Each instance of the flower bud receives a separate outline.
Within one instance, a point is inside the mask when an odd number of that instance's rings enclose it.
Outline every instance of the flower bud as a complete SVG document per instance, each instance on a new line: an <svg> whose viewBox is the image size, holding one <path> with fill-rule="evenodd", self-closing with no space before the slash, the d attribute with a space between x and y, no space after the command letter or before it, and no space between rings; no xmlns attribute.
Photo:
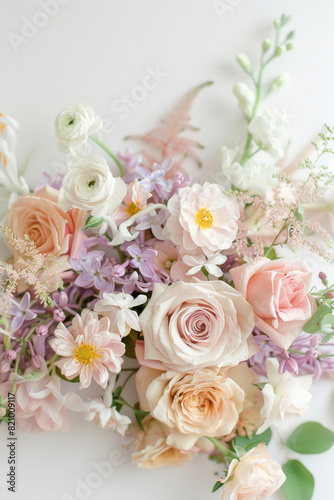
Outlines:
<svg viewBox="0 0 334 500"><path fill-rule="evenodd" d="M36 330L37 335L42 337L47 335L48 333L48 327L45 325L41 325L37 327Z"/></svg>
<svg viewBox="0 0 334 500"><path fill-rule="evenodd" d="M281 87L286 83L289 82L290 78L289 74L285 73L283 73L274 80L271 84L269 88L269 93L273 92L277 90Z"/></svg>
<svg viewBox="0 0 334 500"><path fill-rule="evenodd" d="M55 309L54 313L53 314L53 319L58 322L61 322L65 320L66 316L63 311L59 310L60 309Z"/></svg>
<svg viewBox="0 0 334 500"><path fill-rule="evenodd" d="M333 291L330 291L326 293L326 297L330 299L333 299L334 298L334 294Z"/></svg>
<svg viewBox="0 0 334 500"><path fill-rule="evenodd" d="M278 18L274 20L274 26L275 28L279 28L281 26L281 22L279 18Z"/></svg>
<svg viewBox="0 0 334 500"><path fill-rule="evenodd" d="M8 350L5 352L5 356L8 360L12 361L16 359L17 357L17 352L14 350Z"/></svg>
<svg viewBox="0 0 334 500"><path fill-rule="evenodd" d="M272 41L269 39L265 39L262 44L262 49L264 53L268 51L272 44Z"/></svg>
<svg viewBox="0 0 334 500"><path fill-rule="evenodd" d="M243 53L239 53L237 56L237 61L239 64L247 74L251 74L253 70L252 67L252 65L247 55Z"/></svg>
<svg viewBox="0 0 334 500"><path fill-rule="evenodd" d="M36 370L40 369L41 365L41 362L39 356L35 355L31 357L31 363L34 369Z"/></svg>
<svg viewBox="0 0 334 500"><path fill-rule="evenodd" d="M288 50L292 50L294 48L294 44L292 43L290 43L286 45L286 49Z"/></svg>
<svg viewBox="0 0 334 500"><path fill-rule="evenodd" d="M327 275L323 272L319 272L318 276L321 281L323 281L327 279Z"/></svg>
<svg viewBox="0 0 334 500"><path fill-rule="evenodd" d="M286 45L282 45L278 47L277 48L274 55L279 56L283 54L287 51L287 47Z"/></svg>

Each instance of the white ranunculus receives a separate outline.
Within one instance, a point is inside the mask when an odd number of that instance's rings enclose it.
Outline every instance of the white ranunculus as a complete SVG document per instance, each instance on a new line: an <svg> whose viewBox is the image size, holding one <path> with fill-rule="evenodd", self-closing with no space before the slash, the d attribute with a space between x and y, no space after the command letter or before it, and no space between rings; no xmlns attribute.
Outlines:
<svg viewBox="0 0 334 500"><path fill-rule="evenodd" d="M255 100L255 96L254 93L245 83L241 82L234 85L233 92L237 99L238 99L239 105L241 109L247 118L251 116Z"/></svg>
<svg viewBox="0 0 334 500"><path fill-rule="evenodd" d="M277 358L268 358L266 361L267 376L269 381L264 387L262 391L264 403L259 416L264 419L263 425L258 429L257 434L260 434L272 425L285 421L286 417L302 415L307 411L309 404L313 396L309 391L312 384L312 379L313 375L298 376L294 376L290 373L286 372L281 376L278 372L279 364Z"/></svg>
<svg viewBox="0 0 334 500"><path fill-rule="evenodd" d="M71 164L68 172L64 178L63 185L60 191L58 205L62 210L66 211L71 208L77 208L83 210L89 210L93 216L101 216L110 215L121 203L126 193L126 185L120 177L114 178L104 157L98 155L88 156Z"/></svg>
<svg viewBox="0 0 334 500"><path fill-rule="evenodd" d="M270 455L263 442L243 455L240 460L234 459L230 464L226 478L220 482L224 483L222 500L264 500L277 491L284 482L286 478L279 464L275 462L271 459Z"/></svg>
<svg viewBox="0 0 334 500"><path fill-rule="evenodd" d="M56 118L54 132L57 138L59 151L70 152L75 155L85 152L88 136L95 133L102 128L103 124L101 118L95 115L94 111L91 107L78 103L69 106L60 113Z"/></svg>
<svg viewBox="0 0 334 500"><path fill-rule="evenodd" d="M265 110L253 119L249 125L248 129L257 145L272 155L272 156L281 158L285 155L285 151L288 144L287 130L289 123L289 121L285 115L276 110Z"/></svg>

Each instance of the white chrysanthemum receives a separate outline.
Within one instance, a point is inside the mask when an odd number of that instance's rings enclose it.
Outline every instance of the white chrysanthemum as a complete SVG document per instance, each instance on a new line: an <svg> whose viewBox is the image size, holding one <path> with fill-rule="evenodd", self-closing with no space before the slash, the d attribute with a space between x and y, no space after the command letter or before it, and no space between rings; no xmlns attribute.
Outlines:
<svg viewBox="0 0 334 500"><path fill-rule="evenodd" d="M70 208L76 208L84 210L89 210L93 216L101 216L110 215L121 203L126 193L126 185L120 177L114 178L104 157L98 155L88 156L71 164L68 172L64 178L63 185L60 191L58 205L62 210L66 211Z"/></svg>
<svg viewBox="0 0 334 500"><path fill-rule="evenodd" d="M264 399L264 403L259 416L264 419L263 425L258 429L257 434L260 434L272 425L285 421L286 417L302 415L307 411L310 402L313 396L309 391L312 384L313 375L294 376L290 373L286 372L281 376L278 372L279 364L277 358L268 358L266 361L266 367L269 383L265 384L262 392Z"/></svg>
<svg viewBox="0 0 334 500"><path fill-rule="evenodd" d="M77 154L84 153L86 149L86 143L89 135L96 133L103 125L101 117L95 116L94 110L91 107L78 103L69 106L58 115L55 121L55 127L54 132L58 140L58 147L60 151L66 152L70 152L75 155Z"/></svg>
<svg viewBox="0 0 334 500"><path fill-rule="evenodd" d="M181 247L181 252L187 254L194 252L200 247L205 254L211 254L230 248L238 230L237 222L240 216L239 209L236 202L226 195L222 186L206 182L203 186L196 184L191 187L182 188L168 201L168 209L171 214L167 221L166 228L166 236Z"/></svg>
<svg viewBox="0 0 334 500"><path fill-rule="evenodd" d="M257 145L262 149L266 151L273 156L281 158L285 155L285 151L287 147L288 143L287 129L289 124L289 121L285 115L276 110L269 110L267 109L253 119L249 125L248 129Z"/></svg>

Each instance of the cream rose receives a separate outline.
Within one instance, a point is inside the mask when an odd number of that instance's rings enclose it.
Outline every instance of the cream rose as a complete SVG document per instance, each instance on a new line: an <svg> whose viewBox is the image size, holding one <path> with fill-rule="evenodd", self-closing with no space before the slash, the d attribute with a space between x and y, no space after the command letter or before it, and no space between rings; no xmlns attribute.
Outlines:
<svg viewBox="0 0 334 500"><path fill-rule="evenodd" d="M140 364L156 368L169 369L182 372L191 372L203 367L212 366L234 366L247 359L255 353L257 348L253 342L251 333L254 326L254 318L252 308L240 294L230 286L221 281L200 282L191 283L177 282L170 285L155 283L151 299L140 317L140 322L144 336L144 353L142 344L138 342L137 353Z"/></svg>
<svg viewBox="0 0 334 500"><path fill-rule="evenodd" d="M98 155L94 155L79 160L70 165L69 170L64 178L63 185L60 191L58 204L61 209L66 211L72 207L84 210L89 210L93 216L100 216L109 215L118 208L126 194L126 185L120 177L114 178L104 157Z"/></svg>
<svg viewBox="0 0 334 500"><path fill-rule="evenodd" d="M154 468L168 465L177 466L189 461L197 453L189 452L182 452L178 449L167 444L165 431L161 423L147 415L143 421L144 433L137 424L131 424L126 434L131 438L127 444L128 448L134 448L132 455L132 461L137 464L139 468Z"/></svg>
<svg viewBox="0 0 334 500"><path fill-rule="evenodd" d="M297 336L302 333L304 325L316 310L315 302L312 296L308 293L311 287L312 273L302 262L296 259L280 259L272 261L266 258L262 258L255 262L231 269L231 273L235 287L253 307L255 315L255 324L281 348L288 349Z"/></svg>
<svg viewBox="0 0 334 500"><path fill-rule="evenodd" d="M66 152L69 151L73 154L84 153L86 149L86 143L89 135L93 134L103 127L102 118L95 116L94 110L91 107L78 103L69 106L58 115L55 121L54 133L58 141L58 148L62 151Z"/></svg>
<svg viewBox="0 0 334 500"><path fill-rule="evenodd" d="M228 435L236 425L243 406L244 392L234 381L226 376L226 370L216 367L202 369L193 374L187 374L171 371L159 374L159 372L142 366L136 376L136 383L137 391L140 395L141 408L150 411L152 416L158 420L170 430L166 442L170 445L185 450L189 450L194 447L198 439L204 436L216 437Z"/></svg>
<svg viewBox="0 0 334 500"><path fill-rule="evenodd" d="M79 210L72 210L66 213L57 205L59 192L51 187L46 187L35 193L25 195L20 198L13 205L8 217L8 225L15 235L23 240L26 234L35 244L39 252L56 256L67 255L74 258L78 258L83 241L87 238L81 230L87 217L87 212ZM15 259L21 255L18 251L14 249L14 255Z"/></svg>
<svg viewBox="0 0 334 500"><path fill-rule="evenodd" d="M271 459L270 454L263 443L261 443L243 455L239 461L235 459L230 464L226 478L220 481L224 483L222 500L264 500L277 491L284 482L286 477L279 465Z"/></svg>

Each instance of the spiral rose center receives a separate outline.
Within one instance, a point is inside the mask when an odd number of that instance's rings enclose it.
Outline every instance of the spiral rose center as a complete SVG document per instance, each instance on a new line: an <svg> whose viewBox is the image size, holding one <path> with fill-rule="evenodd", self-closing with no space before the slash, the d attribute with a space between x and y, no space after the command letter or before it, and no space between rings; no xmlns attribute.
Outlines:
<svg viewBox="0 0 334 500"><path fill-rule="evenodd" d="M195 218L196 224L202 228L200 229L210 229L213 225L213 216L209 209L201 208L196 213Z"/></svg>

